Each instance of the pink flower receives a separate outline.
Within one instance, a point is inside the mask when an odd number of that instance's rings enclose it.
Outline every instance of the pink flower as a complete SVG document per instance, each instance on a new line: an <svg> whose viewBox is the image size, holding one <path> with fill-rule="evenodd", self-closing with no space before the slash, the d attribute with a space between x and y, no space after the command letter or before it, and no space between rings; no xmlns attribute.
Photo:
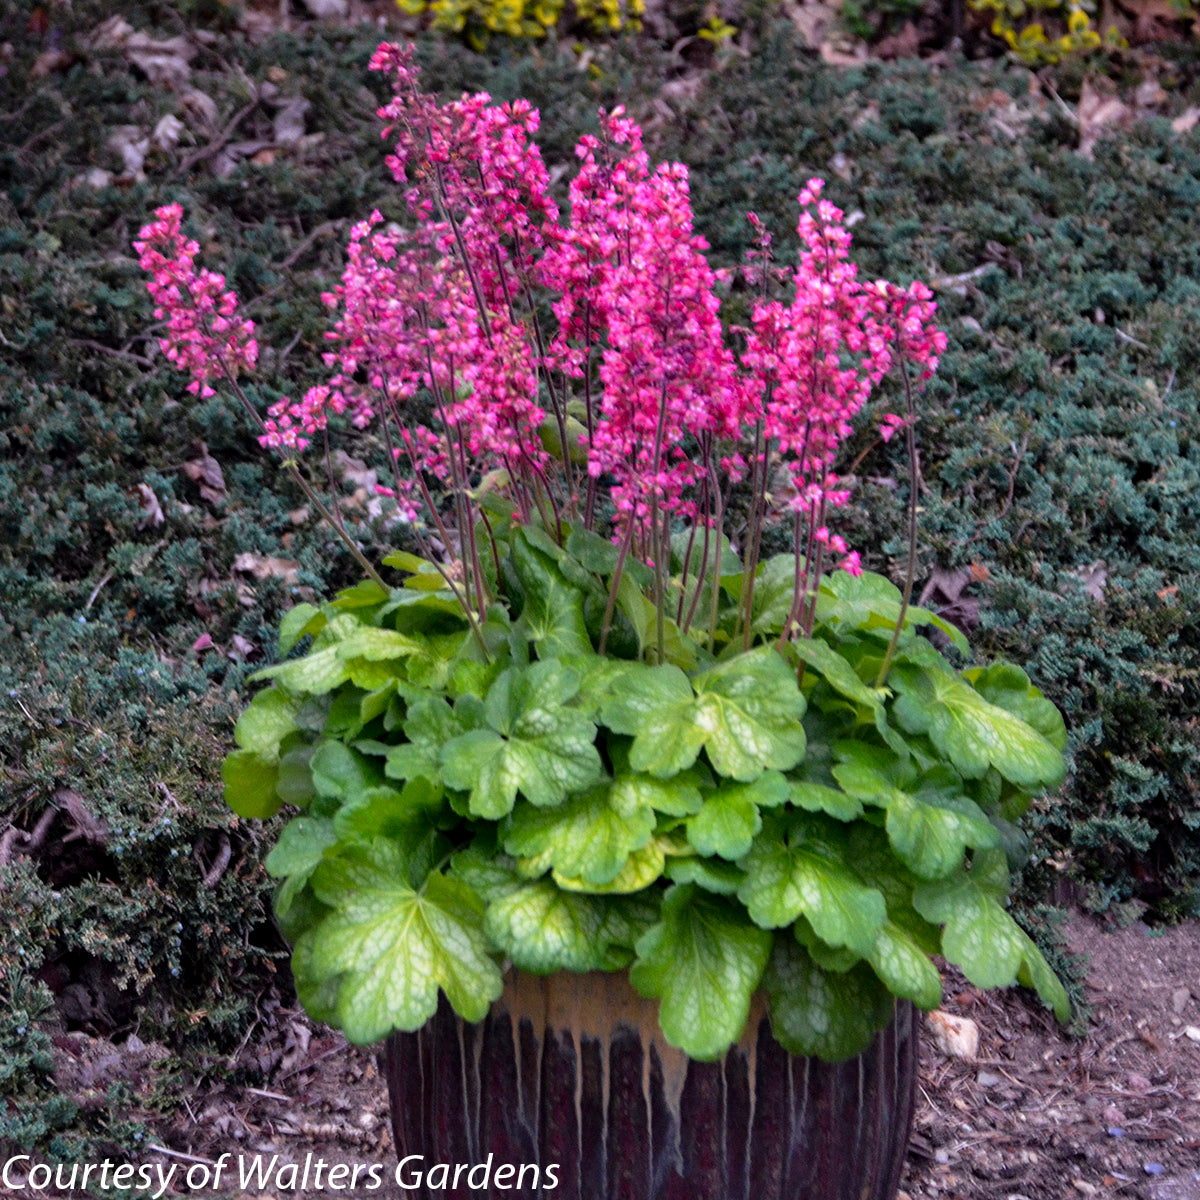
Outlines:
<svg viewBox="0 0 1200 1200"><path fill-rule="evenodd" d="M711 525L735 482L749 470L763 489L782 472L785 484L775 510L791 510L798 553L858 573L861 561L826 519L849 496L834 470L842 446L879 381L898 363L927 380L946 347L929 288L860 280L842 212L824 196L823 180L810 179L799 194L799 253L786 300L770 298L782 270L773 264L770 235L754 213L749 273L761 290L736 356L720 319L719 278L693 225L687 168L678 163L651 166L638 126L619 107L601 115L599 133L582 138L565 221L550 196L549 176L535 142L539 115L525 100L500 105L481 92L442 104L419 88L411 50L384 44L371 66L392 76L394 97L379 111L392 146L388 162L412 216L409 229L389 224L378 211L353 227L343 279L324 299L335 314L325 353L328 381L270 406L258 441L289 456L300 453L337 418L358 429L378 429L397 465L396 482L379 486L409 522L445 503L466 540L474 536L478 482L507 488L518 520L593 512L596 493L606 488L616 513L616 534L638 535L634 550L647 560L677 520ZM170 361L191 375L190 391L207 397L217 376L233 379L256 364L257 343L222 275L196 268L197 243L183 237L179 205L161 208L135 244L166 333L160 342ZM587 504L579 505L573 455L551 456L542 443L548 429L562 436L576 417L585 429ZM908 420L889 413L879 427L885 442ZM542 329L546 300L555 319Z"/></svg>
<svg viewBox="0 0 1200 1200"><path fill-rule="evenodd" d="M156 210L155 221L144 226L133 246L138 253L140 266L151 275L147 285L155 302L155 318L167 321L167 334L159 342L169 361L193 377L187 390L204 398L215 394L209 381L215 376L232 375L255 366L258 351L253 322L236 316L237 295L225 289L225 277L212 271L198 271L194 264L199 245L181 234L182 207L175 203Z"/></svg>

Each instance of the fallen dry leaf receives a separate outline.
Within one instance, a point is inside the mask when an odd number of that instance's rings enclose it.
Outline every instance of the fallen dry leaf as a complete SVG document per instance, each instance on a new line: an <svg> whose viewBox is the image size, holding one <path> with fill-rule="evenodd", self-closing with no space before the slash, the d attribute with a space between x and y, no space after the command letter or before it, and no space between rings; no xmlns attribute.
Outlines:
<svg viewBox="0 0 1200 1200"><path fill-rule="evenodd" d="M1190 106L1182 113L1173 119L1171 123L1174 131L1179 134L1190 132L1200 121L1200 107Z"/></svg>
<svg viewBox="0 0 1200 1200"><path fill-rule="evenodd" d="M234 634L230 643L230 647L226 652L226 657L236 662L242 662L255 655L258 651L256 644L239 634Z"/></svg>
<svg viewBox="0 0 1200 1200"><path fill-rule="evenodd" d="M182 469L185 475L193 482L198 484L201 497L211 505L223 501L226 495L226 486L220 466L209 454L205 443L201 442L196 444L197 457L183 464Z"/></svg>
<svg viewBox="0 0 1200 1200"><path fill-rule="evenodd" d="M215 131L218 125L219 112L216 102L206 93L193 87L185 90L180 99L181 105L185 112L199 128L205 131Z"/></svg>
<svg viewBox="0 0 1200 1200"><path fill-rule="evenodd" d="M183 122L177 117L172 114L167 114L160 119L156 125L150 139L151 143L156 149L165 150L173 149L178 144L185 127Z"/></svg>
<svg viewBox="0 0 1200 1200"><path fill-rule="evenodd" d="M136 487L143 516L138 520L137 529L141 530L148 526L162 525L165 519L159 500L151 487L145 483L138 483Z"/></svg>
<svg viewBox="0 0 1200 1200"><path fill-rule="evenodd" d="M282 145L289 145L299 141L306 133L306 115L311 107L310 102L302 97L288 100L273 118L273 131L276 142Z"/></svg>
<svg viewBox="0 0 1200 1200"><path fill-rule="evenodd" d="M1113 129L1127 127L1133 116L1133 110L1116 96L1100 89L1102 85L1093 86L1090 80L1084 80L1076 114L1080 132L1080 140L1077 152L1082 157L1089 160L1093 157L1095 145L1103 135Z"/></svg>
<svg viewBox="0 0 1200 1200"><path fill-rule="evenodd" d="M1080 580L1087 595L1102 604L1105 598L1105 591L1107 583L1107 572L1105 560L1096 560L1087 566L1072 569L1071 574Z"/></svg>
<svg viewBox="0 0 1200 1200"><path fill-rule="evenodd" d="M977 1056L979 1041L979 1029L976 1023L968 1018L958 1017L940 1010L936 1010L926 1014L926 1022L937 1048L947 1056L960 1059L973 1059Z"/></svg>
<svg viewBox="0 0 1200 1200"><path fill-rule="evenodd" d="M275 557L259 555L252 552L244 552L235 558L231 569L236 573L251 575L260 579L278 577L289 583L297 583L299 576L299 563Z"/></svg>
<svg viewBox="0 0 1200 1200"><path fill-rule="evenodd" d="M57 71L67 70L76 60L74 55L61 49L49 48L41 53L35 61L30 70L31 78L44 78Z"/></svg>
<svg viewBox="0 0 1200 1200"><path fill-rule="evenodd" d="M151 148L150 136L138 125L124 125L114 128L107 141L108 148L117 154L122 160L123 168L122 178L135 181L139 181L145 178L144 165L146 156Z"/></svg>
<svg viewBox="0 0 1200 1200"><path fill-rule="evenodd" d="M145 33L134 29L123 17L117 15L106 19L93 33L90 40L95 48L120 50L154 87L170 91L181 91L187 83L190 75L190 61L198 50L188 38L181 35L164 40L157 40Z"/></svg>

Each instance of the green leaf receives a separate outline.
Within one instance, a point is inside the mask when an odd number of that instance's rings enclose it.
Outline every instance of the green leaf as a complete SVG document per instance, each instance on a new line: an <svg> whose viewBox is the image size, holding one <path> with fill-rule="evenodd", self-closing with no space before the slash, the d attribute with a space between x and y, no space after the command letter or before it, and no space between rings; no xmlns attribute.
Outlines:
<svg viewBox="0 0 1200 1200"><path fill-rule="evenodd" d="M879 978L895 996L911 1000L925 1010L935 1009L941 1002L942 994L940 975L928 956L904 928L888 920L880 930L874 948L866 958Z"/></svg>
<svg viewBox="0 0 1200 1200"><path fill-rule="evenodd" d="M830 624L843 633L865 630L873 631L880 636L889 636L902 612L902 595L890 581L875 573L865 572L858 576L851 576L848 572L836 571L823 578L817 604L818 622ZM946 635L964 655L970 652L969 644L961 631L930 610L910 605L906 611L904 629L931 624Z"/></svg>
<svg viewBox="0 0 1200 1200"><path fill-rule="evenodd" d="M299 728L294 720L298 704L280 688L273 687L258 693L238 719L234 733L238 747L252 751L263 761L278 762L281 742Z"/></svg>
<svg viewBox="0 0 1200 1200"><path fill-rule="evenodd" d="M894 1000L869 968L862 964L842 974L822 971L803 947L791 938L777 937L762 980L770 1001L772 1028L775 1038L791 1054L816 1057L831 1062L843 1061L863 1052L894 1016Z"/></svg>
<svg viewBox="0 0 1200 1200"><path fill-rule="evenodd" d="M503 836L505 849L517 857L531 857L546 854L552 867L562 874L590 884L608 884L619 875L632 853L646 846L655 829L655 812L647 804L622 812L612 802L608 785L603 784L571 796L554 808L541 809L519 802L508 818Z"/></svg>
<svg viewBox="0 0 1200 1200"><path fill-rule="evenodd" d="M789 795L788 781L778 772L770 770L752 783L727 783L707 795L699 812L687 821L688 838L692 846L703 855L717 855L733 862L741 858L749 851L753 839L762 827L759 807L774 808L784 803Z"/></svg>
<svg viewBox="0 0 1200 1200"><path fill-rule="evenodd" d="M1034 943L1031 939L1027 947L1024 961L1018 973L1018 980L1025 986L1035 990L1044 1003L1053 1010L1057 1018L1064 1023L1071 1019L1071 1004L1067 991Z"/></svg>
<svg viewBox="0 0 1200 1200"><path fill-rule="evenodd" d="M929 921L943 924L942 949L946 958L960 967L970 982L982 988L1011 986L1022 973L1054 1009L1060 1020L1069 1020L1070 1006L1066 993L1032 941L999 904L992 893L983 889L965 870L952 878L925 884L915 891L912 904Z"/></svg>
<svg viewBox="0 0 1200 1200"><path fill-rule="evenodd" d="M698 772L686 771L670 779L660 780L650 775L631 772L621 772L611 785L610 802L620 813L633 813L647 806L667 816L686 817L699 811L702 801Z"/></svg>
<svg viewBox="0 0 1200 1200"><path fill-rule="evenodd" d="M419 891L407 885L408 865L399 848L381 840L370 848L351 847L344 856L324 861L314 873L312 883L316 896L334 910L315 930L310 961L311 975L318 980L340 975L336 1006L337 1020L349 1041L359 1044L374 1043L394 1030L415 1031L435 1012L440 987L457 1013L467 1021L479 1022L502 990L501 972L489 954L483 930L483 905L467 884L432 873Z"/></svg>
<svg viewBox="0 0 1200 1200"><path fill-rule="evenodd" d="M343 614L334 618L317 634L312 647L306 655L259 671L249 677L251 682L274 678L289 691L300 694L323 695L349 679L349 665L339 653L340 644L349 636L363 627L355 617Z"/></svg>
<svg viewBox="0 0 1200 1200"><path fill-rule="evenodd" d="M835 973L844 973L863 961L862 957L854 951L844 947L832 947L819 938L809 921L802 916L797 918L792 928L793 934L798 942L806 949L813 960L822 970Z"/></svg>
<svg viewBox="0 0 1200 1200"><path fill-rule="evenodd" d="M606 898L561 891L550 879L521 885L488 905L484 928L487 935L518 969L542 975L561 970L580 972L594 970L613 971L628 965L633 956L631 951L614 948L605 936L605 917L611 902Z"/></svg>
<svg viewBox="0 0 1200 1200"><path fill-rule="evenodd" d="M692 547L688 569L688 579L694 581L699 574L704 555L704 530L696 529L694 538L691 530L684 529L671 534L671 572L682 575L685 559L688 555L689 543ZM728 537L723 534L714 536L714 531L709 534L708 560L705 573L711 582L715 556L719 548L720 557L718 569L722 578L739 575L743 569L737 554L730 546ZM643 585L650 581L644 578Z"/></svg>
<svg viewBox="0 0 1200 1200"><path fill-rule="evenodd" d="M280 834L278 841L265 860L266 870L275 878L298 876L306 879L323 859L326 850L338 842L338 836L334 829L332 821L322 818L298 817L289 822Z"/></svg>
<svg viewBox="0 0 1200 1200"><path fill-rule="evenodd" d="M631 573L624 572L618 584L615 611L619 618L624 618L637 644L636 648L639 655L643 652L652 635L651 631L654 627L656 612L653 603L646 595ZM617 629L617 621L615 617L613 629Z"/></svg>
<svg viewBox="0 0 1200 1200"><path fill-rule="evenodd" d="M836 691L856 704L874 712L880 709L884 701L890 694L887 688L876 689L863 682L850 662L825 642L819 639L805 638L787 643L787 650L813 669Z"/></svg>
<svg viewBox="0 0 1200 1200"><path fill-rule="evenodd" d="M339 609L362 609L374 607L387 600L389 596L388 590L372 579L367 578L350 587L340 590L332 602L332 607Z"/></svg>
<svg viewBox="0 0 1200 1200"><path fill-rule="evenodd" d="M372 662L383 662L405 658L426 649L423 641L409 637L393 630L361 625L338 645L339 656L346 659L362 659Z"/></svg>
<svg viewBox="0 0 1200 1200"><path fill-rule="evenodd" d="M632 668L612 679L601 708L601 719L611 730L635 737L630 753L630 766L661 778L671 778L692 765L703 746L718 773L742 781L752 781L766 769L789 770L804 756L805 737L801 721L805 703L789 668L771 648L764 648L744 653L705 672L695 679L695 690L681 669L671 665Z"/></svg>
<svg viewBox="0 0 1200 1200"><path fill-rule="evenodd" d="M985 670L976 668L965 671L963 676L990 702L1019 717L1037 731L1058 750L1064 750L1067 742L1066 726L1061 713L1030 681L1028 675L1013 663L997 662Z"/></svg>
<svg viewBox="0 0 1200 1200"><path fill-rule="evenodd" d="M750 924L739 911L722 898L700 891L693 885L673 886L663 901L659 922L637 942L637 959L630 972L631 983L644 996L660 999L660 1022L667 1041L697 1060L710 1061L720 1057L742 1034L748 1018L751 999L760 981L771 947L772 935Z"/></svg>
<svg viewBox="0 0 1200 1200"><path fill-rule="evenodd" d="M264 819L274 815L282 804L275 791L280 772L278 764L264 759L253 750L239 749L227 755L222 765L225 800L229 807L241 817Z"/></svg>
<svg viewBox="0 0 1200 1200"><path fill-rule="evenodd" d="M582 879L568 876L557 870L553 872L554 881L564 890L597 894L620 895L635 893L647 887L662 875L665 862L664 848L659 838L655 838L643 847L631 853L624 866L615 878L603 884L594 884Z"/></svg>
<svg viewBox="0 0 1200 1200"><path fill-rule="evenodd" d="M834 774L847 792L866 802L887 809L886 829L895 851L911 870L923 879L934 879L948 875L960 867L966 848L989 849L999 844L997 830L973 801L962 793L958 778L945 772L927 775L913 790L898 788L878 771L845 762L834 768Z"/></svg>
<svg viewBox="0 0 1200 1200"><path fill-rule="evenodd" d="M745 879L744 871L732 864L715 858L687 857L670 857L665 862L664 875L673 882L681 884L692 883L705 890L722 895L734 896Z"/></svg>
<svg viewBox="0 0 1200 1200"><path fill-rule="evenodd" d="M424 779L414 779L401 790L389 787L379 787L366 790L338 810L333 819L334 828L339 839L346 843L371 844L382 836L398 845L409 864L407 881L417 887L444 855L448 842L439 829L438 820L444 808L442 789Z"/></svg>
<svg viewBox="0 0 1200 1200"><path fill-rule="evenodd" d="M620 556L619 549L612 541L582 526L576 526L567 538L566 550L572 556L587 570L601 576L611 576L618 566Z"/></svg>
<svg viewBox="0 0 1200 1200"><path fill-rule="evenodd" d="M393 551L382 559L382 563L387 566L413 574L436 574L436 568L432 562L409 552L401 551Z"/></svg>
<svg viewBox="0 0 1200 1200"><path fill-rule="evenodd" d="M281 620L278 641L278 653L280 657L286 656L303 636L316 634L326 625L327 619L324 613L316 606L310 603L301 603L289 610Z"/></svg>
<svg viewBox="0 0 1200 1200"><path fill-rule="evenodd" d="M388 752L385 767L386 777L394 779L408 779L423 778L435 782L441 780L439 761L443 745L464 732L463 721L446 700L438 695L418 699L409 706L403 729L408 742L391 748Z"/></svg>
<svg viewBox="0 0 1200 1200"><path fill-rule="evenodd" d="M421 648L406 661L406 678L415 686L441 692L445 690L450 680L455 664L456 657L470 636L467 632L449 634L427 635L423 638Z"/></svg>
<svg viewBox="0 0 1200 1200"><path fill-rule="evenodd" d="M1019 717L985 699L970 684L950 670L904 663L894 667L891 678L899 694L894 711L901 726L911 733L926 733L938 751L947 757L966 778L981 778L991 766L1018 787L1047 789L1060 785L1066 772L1062 752L1043 735Z"/></svg>
<svg viewBox="0 0 1200 1200"><path fill-rule="evenodd" d="M884 898L877 890L863 885L844 861L843 836L813 817L807 827L798 821L784 836L785 826L775 821L758 835L748 855L739 864L748 875L738 894L756 924L766 929L790 926L800 914L806 916L820 938L832 946L847 946L864 958L870 951L887 915Z"/></svg>
<svg viewBox="0 0 1200 1200"><path fill-rule="evenodd" d="M382 773L375 761L337 741L326 741L317 748L310 761L313 784L318 795L332 799L348 798L365 789L377 786L383 782Z"/></svg>
<svg viewBox="0 0 1200 1200"><path fill-rule="evenodd" d="M324 975L314 971L312 965L312 953L315 940L316 929L309 929L293 939L291 969L297 997L311 1019L337 1024L337 1002L340 975Z"/></svg>
<svg viewBox="0 0 1200 1200"><path fill-rule="evenodd" d="M513 568L525 592L525 601L521 613L521 623L528 632L529 639L537 645L539 657L545 659L592 652L583 612L584 592L568 581L550 555L534 548L529 528L522 528L514 535L511 552Z"/></svg>
<svg viewBox="0 0 1200 1200"><path fill-rule="evenodd" d="M376 615L376 620L382 625L387 622L403 633L413 636L444 629L447 624L447 617L455 617L454 625L463 625L466 619L460 603L449 590L420 591L403 588L394 590L389 601L383 605Z"/></svg>
<svg viewBox="0 0 1200 1200"><path fill-rule="evenodd" d="M755 634L779 635L791 614L795 597L795 560L792 554L774 555L761 564L755 576L751 618L751 629Z"/></svg>
<svg viewBox="0 0 1200 1200"><path fill-rule="evenodd" d="M801 720L806 706L794 675L782 658L767 646L740 655L717 665L696 678L695 721L704 734L706 751L715 770L721 775L744 781L752 781L766 769L789 770L803 758L806 742Z"/></svg>
<svg viewBox="0 0 1200 1200"><path fill-rule="evenodd" d="M705 740L705 734L695 720L695 695L691 684L682 670L669 664L655 666L631 665L611 680L601 706L601 720L613 731L635 737L629 755L631 768L665 779L674 777L694 763Z"/></svg>
<svg viewBox="0 0 1200 1200"><path fill-rule="evenodd" d="M310 743L298 742L281 753L278 766L278 776L275 788L277 798L284 804L290 804L306 809L316 795L311 773L311 759L315 749Z"/></svg>
<svg viewBox="0 0 1200 1200"><path fill-rule="evenodd" d="M558 804L570 793L600 781L603 769L595 744L596 726L579 711L568 706L580 687L577 674L551 658L524 668L509 668L496 679L485 700L484 715L488 728L470 731L443 744L439 760L442 777L449 786L470 792L469 811L478 816L499 818L511 811L518 792L540 808Z"/></svg>
<svg viewBox="0 0 1200 1200"><path fill-rule="evenodd" d="M799 808L811 812L823 812L839 821L850 822L862 814L862 804L858 799L835 788L805 780L793 780L790 784L790 798L792 803Z"/></svg>

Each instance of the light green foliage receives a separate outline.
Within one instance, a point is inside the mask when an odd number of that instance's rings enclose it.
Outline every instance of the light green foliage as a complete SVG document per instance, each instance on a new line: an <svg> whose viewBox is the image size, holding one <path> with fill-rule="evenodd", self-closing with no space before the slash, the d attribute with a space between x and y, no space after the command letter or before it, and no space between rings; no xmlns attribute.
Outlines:
<svg viewBox="0 0 1200 1200"><path fill-rule="evenodd" d="M560 804L570 792L598 781L602 768L594 743L595 725L566 704L579 692L578 676L553 659L503 672L490 689L482 715L488 727L469 731L443 744L440 755L441 776L450 787L468 791L471 811L481 817L499 818L511 810L519 792L535 805L542 807Z"/></svg>
<svg viewBox="0 0 1200 1200"><path fill-rule="evenodd" d="M638 959L631 971L631 982L641 993L661 1000L660 1017L666 1039L696 1059L706 1060L720 1057L741 1034L747 1019L751 998L761 979L772 942L771 934L757 927L727 901L686 884L670 889L662 902L660 920L637 944Z"/></svg>
<svg viewBox="0 0 1200 1200"><path fill-rule="evenodd" d="M1098 8L1093 0L967 0L970 8L985 15L991 14L990 32L1004 41L1015 57L1028 66L1035 67L1058 63L1063 59L1103 48L1110 51L1128 48L1128 44L1113 24L1102 31L1092 22ZM1191 7L1187 0L1181 0L1180 16Z"/></svg>
<svg viewBox="0 0 1200 1200"><path fill-rule="evenodd" d="M336 1018L350 1039L363 1043L375 1042L394 1029L415 1030L436 1010L439 987L466 1020L480 1021L500 991L501 977L483 935L484 906L466 884L431 872L418 889L408 885L406 859L397 845L383 840L369 847L353 847L320 866L313 876L313 892L331 911L314 933L309 968L315 978L337 979Z"/></svg>
<svg viewBox="0 0 1200 1200"><path fill-rule="evenodd" d="M756 610L762 645L717 653L689 635L660 663L651 644L635 658L599 658L582 615L586 595L609 588L615 563L608 546L571 533L564 549L533 529L496 535L502 577L518 581L522 606L513 620L497 602L478 637L413 555L402 559L409 578L389 595L345 593L303 620L312 642L308 652L259 675L272 683L243 715L230 765L230 796L247 811L278 804L282 762L310 775L308 813L291 821L267 864L283 881L277 904L296 943L296 973L304 1002L359 1041L421 1024L442 990L462 1016L477 1020L497 991L503 959L528 972L630 969L633 986L658 1000L665 1037L699 1059L717 1058L741 1034L755 990L766 987L783 1044L836 1059L860 1051L890 1014L892 996L936 1006L941 982L929 955L943 952L979 983L1027 982L1062 1013L1062 988L1001 904L1009 881L1001 846L1031 794L1061 780L1062 722L1020 670L1003 665L960 673L908 622L887 687L872 681L900 608L894 588L876 577L828 582L811 639L775 650L774 562L765 564ZM728 562L717 627L733 617L744 582ZM388 681L371 691L349 669L368 662Z"/></svg>
<svg viewBox="0 0 1200 1200"><path fill-rule="evenodd" d="M429 13L433 30L463 36L475 49L483 49L494 34L514 38L544 38L561 24L580 23L595 33L610 33L625 28L638 29L644 10L643 0L575 0L568 6L561 0L397 0L401 10L414 16Z"/></svg>

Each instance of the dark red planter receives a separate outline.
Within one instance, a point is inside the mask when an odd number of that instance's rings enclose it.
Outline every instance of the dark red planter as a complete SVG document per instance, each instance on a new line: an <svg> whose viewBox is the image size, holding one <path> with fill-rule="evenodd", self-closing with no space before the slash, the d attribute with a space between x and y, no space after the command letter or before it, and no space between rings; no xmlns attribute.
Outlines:
<svg viewBox="0 0 1200 1200"><path fill-rule="evenodd" d="M504 994L481 1025L466 1024L443 1001L435 1017L416 1034L395 1034L388 1040L386 1069L402 1196L420 1200L494 1200L542 1196L573 1200L895 1200L912 1121L918 1054L917 1012L909 1003L898 1003L895 1020L861 1056L838 1065L788 1055L773 1039L762 1007L753 1015L745 1037L718 1063L696 1063L665 1043L657 1024L656 1005L637 996L623 975L556 975L548 978L510 975Z"/></svg>

